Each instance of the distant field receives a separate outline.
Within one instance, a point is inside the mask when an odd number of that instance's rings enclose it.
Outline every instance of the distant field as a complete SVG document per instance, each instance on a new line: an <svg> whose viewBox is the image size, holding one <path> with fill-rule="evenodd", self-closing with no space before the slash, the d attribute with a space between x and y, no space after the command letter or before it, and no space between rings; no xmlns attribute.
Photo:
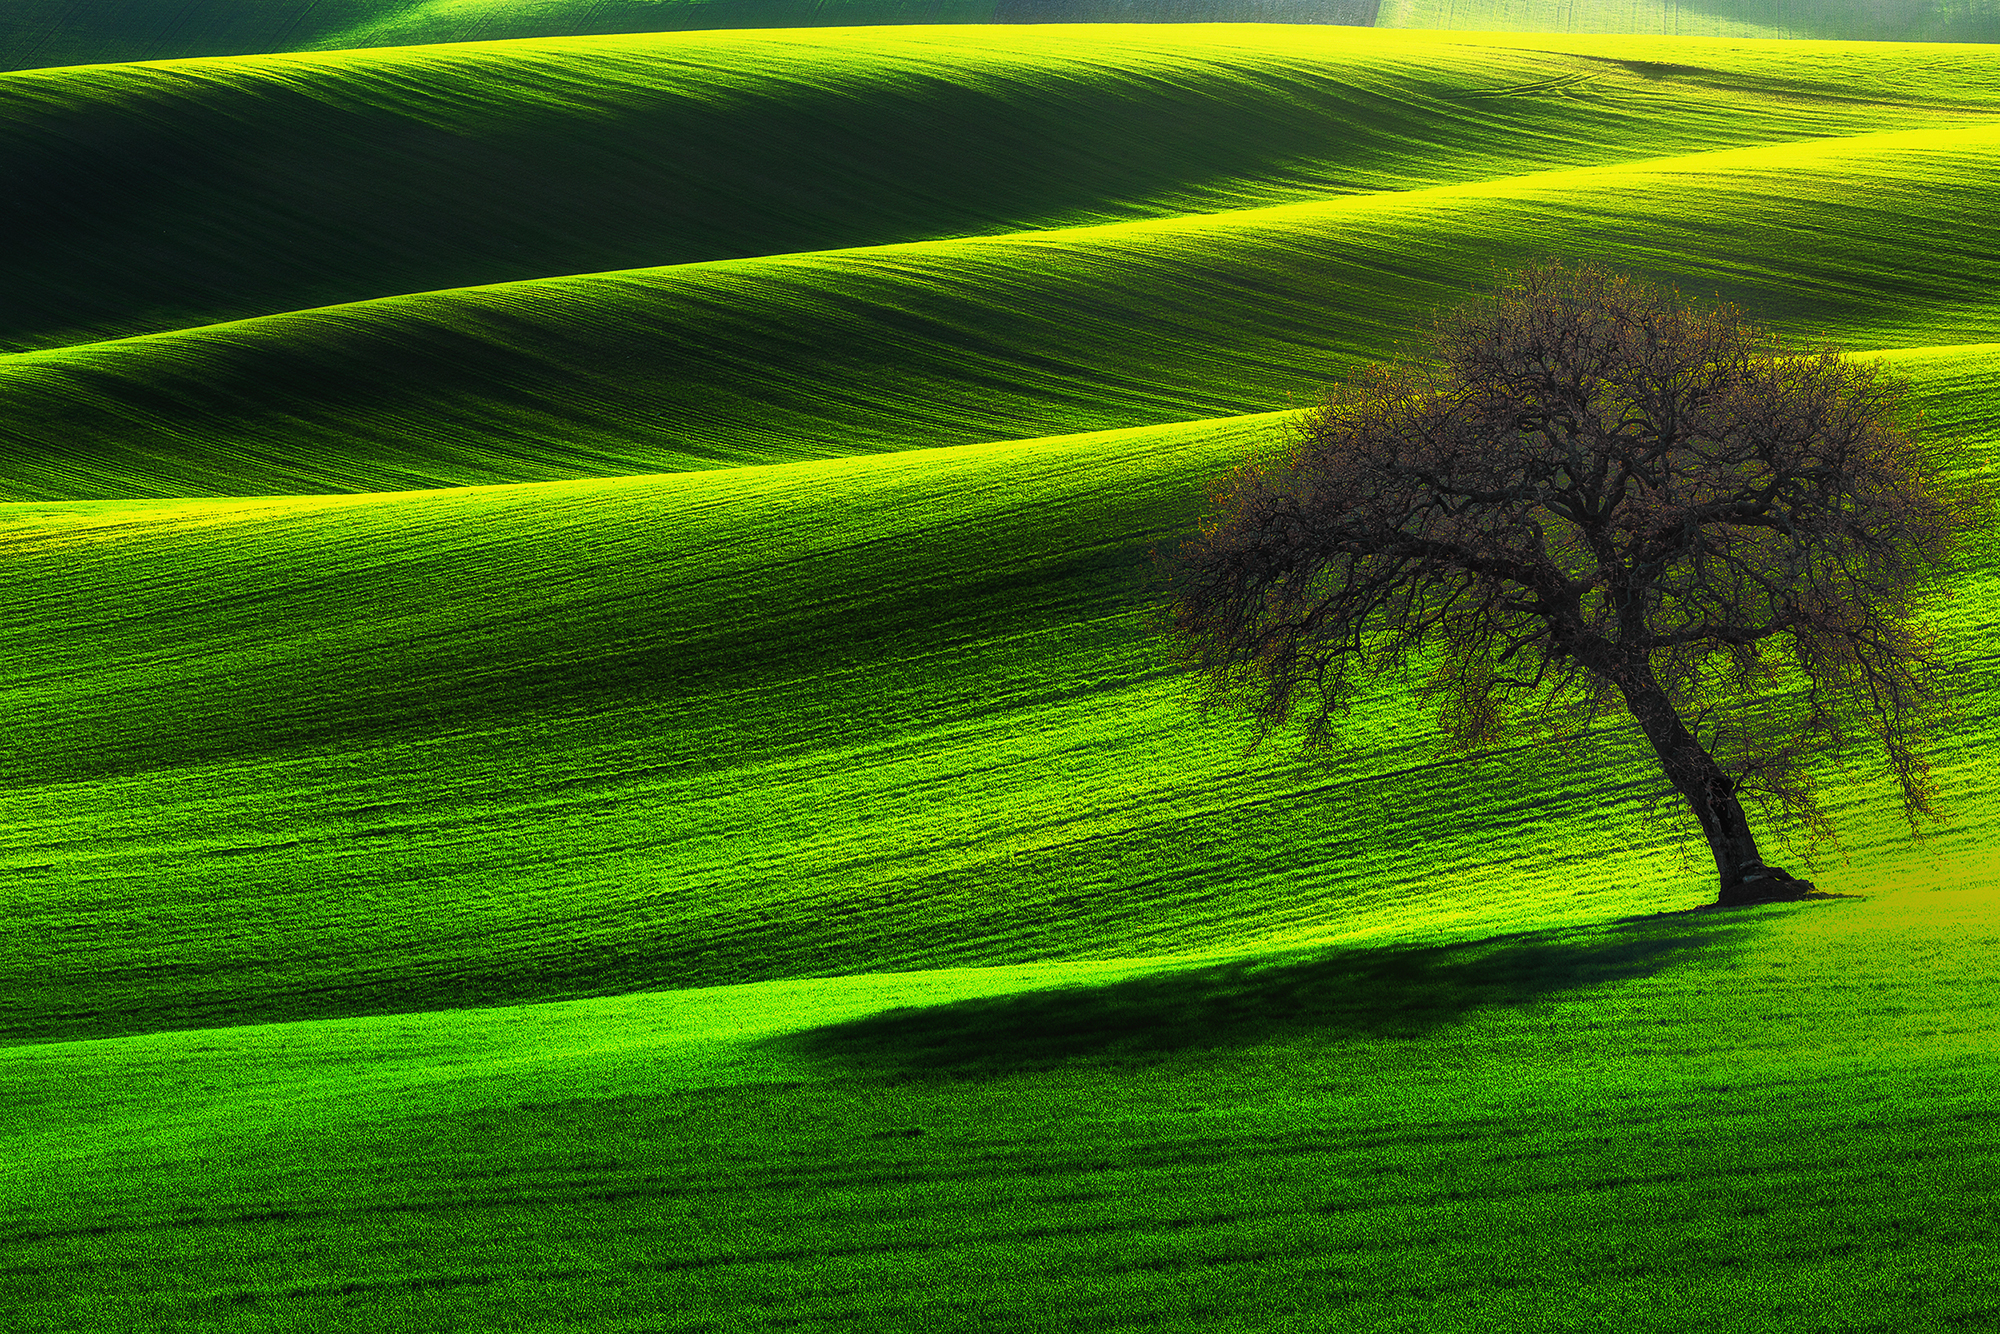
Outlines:
<svg viewBox="0 0 2000 1334"><path fill-rule="evenodd" d="M1625 42L1609 60L1589 51L1459 42L1420 34L1245 25L1052 29L945 27L595 38L0 74L0 165L34 207L12 215L0 299L0 344L14 351L410 293L603 271L1219 213L1287 204L1443 185L1485 186L1548 169L1619 166L1717 148L1788 145L1888 131L1984 130L2000 95L1991 62L1923 70L1891 48L1703 45L1698 64L1663 71L1661 42ZM1698 214L1728 202L1689 196Z"/></svg>
<svg viewBox="0 0 2000 1334"><path fill-rule="evenodd" d="M1022 438L1281 409L1490 279L1494 266L1552 248L1609 260L1736 299L1792 330L1871 348L1980 342L1995 332L1992 62L1916 77L1885 47L1700 46L1700 65L1654 78L1659 39L1616 44L1617 60L1377 33L1250 28L1074 31L1055 38L952 28L612 39L24 74L0 79L24 179L40 173L52 200L7 284L17 345L42 350L0 361L0 492L19 499L306 492L607 476ZM81 123L99 127L97 162L58 149ZM657 176L634 174L624 151L665 144ZM957 136L934 135L925 107L962 115ZM329 164L322 174L276 164L308 147ZM280 137L274 102L310 128Z"/></svg>
<svg viewBox="0 0 2000 1334"><path fill-rule="evenodd" d="M533 37L790 26L994 21L996 0L98 0L83 6L67 0L14 0L0 19L0 68L15 69L227 55L465 42Z"/></svg>
<svg viewBox="0 0 2000 1334"><path fill-rule="evenodd" d="M1271 23L1443 30L1971 43L2000 41L2000 0L91 0L12 0L0 18L0 70L199 57L608 34L869 25L956 24Z"/></svg>
<svg viewBox="0 0 2000 1334"><path fill-rule="evenodd" d="M1373 22L1378 0L94 0L86 6L67 0L12 0L0 20L0 70L213 56L605 34L865 25L1238 22L1367 25Z"/></svg>
<svg viewBox="0 0 2000 1334"><path fill-rule="evenodd" d="M1398 680L1360 701L1344 753L1320 764L1194 709L1151 632L1159 550L1194 531L1210 478L1264 449L1328 378L1382 355L1508 264L1546 253L1605 260L1890 363L1968 481L2000 475L2000 50L1652 37L1509 37L1236 25L1051 29L946 26L590 37L0 74L0 165L21 183L0 306L0 884L0 1330L1509 1329L1977 1329L2000 1321L1984 1269L2000 1238L1995 945L2000 942L2000 541L1982 532L1935 614L1966 716L1938 756L1951 821L1912 846L1874 772L1828 773L1845 845L1808 872L1832 898L1718 913L1707 852L1647 804L1664 786L1630 729L1448 761Z"/></svg>
<svg viewBox="0 0 2000 1334"><path fill-rule="evenodd" d="M1985 43L2000 40L2000 3L1995 0L1382 0L1375 23L1382 27L1549 33L1634 34L1705 37Z"/></svg>

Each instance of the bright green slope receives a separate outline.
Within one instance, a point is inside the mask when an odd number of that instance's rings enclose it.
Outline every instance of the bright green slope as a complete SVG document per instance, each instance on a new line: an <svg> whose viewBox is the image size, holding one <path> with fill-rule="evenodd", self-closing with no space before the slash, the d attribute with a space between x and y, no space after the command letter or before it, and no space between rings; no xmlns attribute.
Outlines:
<svg viewBox="0 0 2000 1334"><path fill-rule="evenodd" d="M1228 210L1822 136L1986 122L1995 99L1993 66L1928 75L1866 49L1716 48L1698 68L1660 78L1658 42L1630 42L1596 52L1496 48L1413 34L1277 26L1059 28L955 27L690 34L475 45L36 71L0 76L0 169L19 201L0 254L0 348L49 346L434 289L561 275Z"/></svg>
<svg viewBox="0 0 2000 1334"><path fill-rule="evenodd" d="M1147 549L1190 531L1206 480L1270 434L1269 418L1026 442L613 480L357 497L11 505L3 718L6 856L19 882L0 944L2 1033L39 1038L957 964L1210 952L1277 940L1585 919L1702 896L1702 849L1685 868L1635 802L1659 782L1623 728L1582 758L1534 745L1483 766L1435 762L1400 691L1388 690L1356 718L1357 754L1314 770L1281 745L1244 759L1240 727L1197 724L1146 632ZM1990 468L2000 351L1988 346L1905 359L1969 435L1968 467ZM1995 821L1992 715L1980 703L1944 758L1961 816L1935 856L1983 856ZM1972 702L1993 698L1994 552L1981 550L1979 572L1942 614ZM1879 783L1851 782L1839 800L1857 826L1857 862L1828 870L1832 885L1879 884L1896 839Z"/></svg>
<svg viewBox="0 0 2000 1334"><path fill-rule="evenodd" d="M1955 43L2000 42L2000 0L1382 0L1375 22L1380 27L1571 34L1659 34L1680 37L1762 38Z"/></svg>
<svg viewBox="0 0 2000 1334"><path fill-rule="evenodd" d="M1708 891L1633 805L1652 778L1615 731L1583 756L1513 749L1482 768L1425 762L1422 725L1389 696L1361 709L1358 754L1326 771L1236 752L1236 729L1199 726L1155 665L1138 608L1142 548L1188 521L1194 483L1270 429L1253 421L652 478L370 497L10 506L33 597L9 609L89 632L9 661L7 754L40 775L10 774L9 1037L241 1025L0 1049L1 1328L482 1329L1271 1329L1335 1319L1436 1329L1971 1329L2000 1313L1976 1272L1995 1241L1996 1087L1995 629L2000 555L1988 542L1944 617L1972 720L1943 759L1958 822L1925 851L1905 848L1866 782L1842 795L1853 861L1820 872L1824 888L1867 897L1722 915L1669 913ZM1897 356L1990 479L1995 347ZM435 1006L817 974L767 983L482 1010ZM254 1020L406 1012L254 1027Z"/></svg>
<svg viewBox="0 0 2000 1334"><path fill-rule="evenodd" d="M1142 976L1080 966L797 982L508 1008L183 1033L0 1050L0 1163L33 1163L0 1192L1 1328L16 1330L690 1331L1213 1330L1954 1331L2000 1323L1990 1271L2000 1136L1995 1100L2000 886L1911 881L1870 899L1539 930L1478 945L1300 951L1249 969Z"/></svg>
<svg viewBox="0 0 2000 1334"><path fill-rule="evenodd" d="M1987 43L2000 37L2000 5L1993 0L1519 0L1020 0L90 0L11 0L0 20L0 70L257 53L399 46L577 35L870 24L1285 22L1303 24L1375 25L1386 28Z"/></svg>

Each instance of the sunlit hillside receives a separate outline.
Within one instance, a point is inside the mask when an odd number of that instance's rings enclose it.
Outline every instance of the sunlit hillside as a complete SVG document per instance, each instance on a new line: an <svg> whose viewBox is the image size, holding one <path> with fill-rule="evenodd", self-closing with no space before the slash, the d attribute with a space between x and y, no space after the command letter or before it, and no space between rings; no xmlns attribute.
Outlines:
<svg viewBox="0 0 2000 1334"><path fill-rule="evenodd" d="M1403 680L1380 681L1325 760L1196 709L1155 634L1162 553L1197 529L1212 478L1268 449L1329 379L1392 352L1512 264L1548 255L1607 262L1887 365L1907 381L1957 484L2000 475L2000 50L1689 38L1456 34L1317 26L935 26L610 35L40 69L0 75L0 166L25 187L0 264L0 884L0 1330L445 1330L1977 1329L1993 1322L2000 996L2000 541L1981 531L1925 610L1954 662L1962 717L1935 757L1948 820L1913 844L1876 768L1825 771L1842 843L1808 867L1822 898L1714 912L1714 868L1622 719L1564 747L1517 739L1479 762L1446 756Z"/></svg>
<svg viewBox="0 0 2000 1334"><path fill-rule="evenodd" d="M1688 37L1765 38L1914 42L1989 43L2000 40L2000 4L1992 0L1381 0L1374 23L1380 27L1540 33L1649 34Z"/></svg>
<svg viewBox="0 0 2000 1334"><path fill-rule="evenodd" d="M978 25L1268 23L1472 31L1969 43L2000 41L2000 0L108 0L84 6L66 0L12 0L0 17L0 70L281 52L322 51L529 38L687 31L944 24Z"/></svg>

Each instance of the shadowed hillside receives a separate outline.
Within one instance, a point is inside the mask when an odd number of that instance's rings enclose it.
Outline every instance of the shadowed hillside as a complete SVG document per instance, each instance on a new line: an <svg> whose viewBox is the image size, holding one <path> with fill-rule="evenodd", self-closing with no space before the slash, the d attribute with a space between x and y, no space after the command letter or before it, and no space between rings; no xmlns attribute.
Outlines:
<svg viewBox="0 0 2000 1334"><path fill-rule="evenodd" d="M1990 90L1965 77L1921 76L1872 55L1789 61L1729 50L1675 76L1571 53L1484 49L1418 35L1271 27L1062 29L963 27L584 39L33 72L0 76L0 171L15 187L0 208L0 347L44 347L414 292L570 274L1199 213L1482 180L1556 167L1625 162L1679 152L1940 124L1983 114Z"/></svg>
<svg viewBox="0 0 2000 1334"><path fill-rule="evenodd" d="M84 6L65 0L11 0L0 20L0 70L212 56L471 42L527 38L704 30L954 23L1141 23L1236 22L1370 25L1380 0L95 0Z"/></svg>
<svg viewBox="0 0 2000 1334"><path fill-rule="evenodd" d="M800 26L994 21L994 0L385 0L96 0L84 6L66 0L13 0L0 18L0 70L213 56L579 35Z"/></svg>
<svg viewBox="0 0 2000 1334"><path fill-rule="evenodd" d="M1183 218L641 270L454 290L0 358L0 473L17 499L368 490L717 467L1068 433L1270 410L1307 401L1331 374L1388 352L1438 308L1481 288L1495 267L1559 249L1653 272L1735 300L1790 331L1873 347L1971 343L1995 328L1994 129L1865 136Z"/></svg>
<svg viewBox="0 0 2000 1334"><path fill-rule="evenodd" d="M1285 408L1490 279L1491 266L1559 246L1720 292L1789 328L1867 346L1956 345L1992 336L1992 60L1913 74L1892 48L1714 47L1659 77L1660 38L1557 53L1351 28L963 28L609 38L47 71L0 76L0 150L19 184L0 253L0 305L21 355L0 356L0 494L20 499L329 492L605 476L1042 436Z"/></svg>

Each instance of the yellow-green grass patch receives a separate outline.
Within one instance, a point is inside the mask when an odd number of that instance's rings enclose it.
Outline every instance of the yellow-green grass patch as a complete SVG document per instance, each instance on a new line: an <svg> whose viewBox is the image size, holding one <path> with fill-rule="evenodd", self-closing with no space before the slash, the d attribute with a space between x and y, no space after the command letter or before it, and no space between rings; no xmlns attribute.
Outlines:
<svg viewBox="0 0 2000 1334"><path fill-rule="evenodd" d="M1561 34L1649 34L1680 38L1795 39L1878 42L1989 43L2000 39L2000 5L1991 0L1433 0L1431 0L1382 0L1374 20L1381 27Z"/></svg>

